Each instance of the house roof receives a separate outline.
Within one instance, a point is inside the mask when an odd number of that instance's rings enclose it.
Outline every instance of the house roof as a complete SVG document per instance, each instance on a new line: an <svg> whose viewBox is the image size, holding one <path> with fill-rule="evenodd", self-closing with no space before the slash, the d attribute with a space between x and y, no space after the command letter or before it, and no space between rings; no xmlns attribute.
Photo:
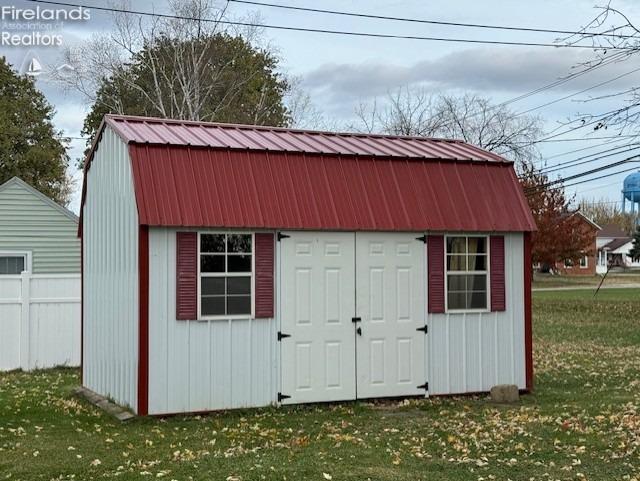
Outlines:
<svg viewBox="0 0 640 481"><path fill-rule="evenodd" d="M218 148L222 149L336 155L348 155L378 157L394 157L406 159L434 159L507 163L511 162L493 153L458 140L402 136L310 131L272 127L196 122L141 117L106 115L105 121L125 142L129 143Z"/></svg>
<svg viewBox="0 0 640 481"><path fill-rule="evenodd" d="M598 232L597 237L606 238L614 238L612 239L621 238L627 238L628 234L623 231L618 225L614 224L605 224L601 226L601 230Z"/></svg>
<svg viewBox="0 0 640 481"><path fill-rule="evenodd" d="M16 175L1 185L0 183L0 193L13 185L16 185L28 191L56 210L60 212L67 217L77 223L79 220L75 214L59 204L17 176Z"/></svg>
<svg viewBox="0 0 640 481"><path fill-rule="evenodd" d="M632 241L632 238L628 237L625 237L621 238L616 238L599 248L602 250L614 251L618 249L628 243Z"/></svg>
<svg viewBox="0 0 640 481"><path fill-rule="evenodd" d="M129 146L139 220L142 225L162 226L336 230L457 231L535 231L535 223L510 161L463 142L421 138L308 132L296 130L108 116L102 124L113 129ZM90 156L85 168L90 168Z"/></svg>

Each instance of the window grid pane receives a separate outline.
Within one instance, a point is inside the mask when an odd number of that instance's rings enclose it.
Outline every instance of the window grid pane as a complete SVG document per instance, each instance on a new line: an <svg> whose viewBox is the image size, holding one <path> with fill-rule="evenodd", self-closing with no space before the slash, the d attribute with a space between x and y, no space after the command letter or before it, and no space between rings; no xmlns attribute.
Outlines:
<svg viewBox="0 0 640 481"><path fill-rule="evenodd" d="M201 282L200 280L201 316L225 316L250 315L252 306L252 234L206 234L201 234L200 251Z"/></svg>
<svg viewBox="0 0 640 481"><path fill-rule="evenodd" d="M25 257L17 255L12 255L10 256L4 256L0 257L0 275L18 275L22 273L25 269Z"/></svg>
<svg viewBox="0 0 640 481"><path fill-rule="evenodd" d="M448 237L446 250L447 290L447 309L454 310L486 309L488 305L488 264L487 237Z"/></svg>

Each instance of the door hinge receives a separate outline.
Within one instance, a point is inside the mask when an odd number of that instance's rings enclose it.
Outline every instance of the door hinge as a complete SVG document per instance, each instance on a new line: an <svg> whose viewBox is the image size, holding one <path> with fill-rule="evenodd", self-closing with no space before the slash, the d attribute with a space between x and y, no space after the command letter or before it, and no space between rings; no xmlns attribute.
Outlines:
<svg viewBox="0 0 640 481"><path fill-rule="evenodd" d="M429 384L430 383L426 382L424 384L417 386L417 389L424 389L426 391L430 390L429 389Z"/></svg>
<svg viewBox="0 0 640 481"><path fill-rule="evenodd" d="M291 396L283 394L280 392L278 392L277 397L279 403L286 399L289 399Z"/></svg>
<svg viewBox="0 0 640 481"><path fill-rule="evenodd" d="M283 239L288 238L290 238L290 235L287 235L280 232L278 232L277 235L277 240L280 241Z"/></svg>
<svg viewBox="0 0 640 481"><path fill-rule="evenodd" d="M424 236L416 237L416 240L422 241L424 243L428 242L427 241L427 237L426 235L422 235Z"/></svg>
<svg viewBox="0 0 640 481"><path fill-rule="evenodd" d="M352 317L352 323L358 323L362 321L361 317Z"/></svg>
<svg viewBox="0 0 640 481"><path fill-rule="evenodd" d="M428 326L426 325L422 327L416 329L416 331L421 331L425 333L426 335L428 332Z"/></svg>
<svg viewBox="0 0 640 481"><path fill-rule="evenodd" d="M280 331L278 331L277 335L277 339L278 341L282 341L282 339L286 338L291 337L291 335L283 333Z"/></svg>

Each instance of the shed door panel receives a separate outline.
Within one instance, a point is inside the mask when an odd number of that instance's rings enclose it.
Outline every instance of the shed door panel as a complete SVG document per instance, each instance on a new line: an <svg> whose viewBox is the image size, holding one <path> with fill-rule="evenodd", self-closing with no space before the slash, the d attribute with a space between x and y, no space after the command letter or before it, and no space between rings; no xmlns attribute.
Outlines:
<svg viewBox="0 0 640 481"><path fill-rule="evenodd" d="M348 400L355 399L355 380L354 327L352 320L355 310L354 233L308 233L292 232L280 242L281 290L281 331L291 336L281 341L282 393L289 396L283 403L297 403Z"/></svg>
<svg viewBox="0 0 640 481"><path fill-rule="evenodd" d="M356 233L356 311L361 320L359 324L362 333L356 336L357 366L357 398L366 398L425 394L424 390L416 387L425 383L425 333L416 329L425 326L425 244L415 238L420 234L392 233Z"/></svg>

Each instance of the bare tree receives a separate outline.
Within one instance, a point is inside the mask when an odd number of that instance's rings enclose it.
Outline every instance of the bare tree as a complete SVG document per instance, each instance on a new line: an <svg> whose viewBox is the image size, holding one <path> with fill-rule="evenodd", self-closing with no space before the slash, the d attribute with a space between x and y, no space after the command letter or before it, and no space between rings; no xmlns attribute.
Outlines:
<svg viewBox="0 0 640 481"><path fill-rule="evenodd" d="M604 5L596 7L600 12L584 27L577 33L564 39L566 44L581 44L590 43L594 48L594 57L575 66L583 70L591 70L608 64L624 62L640 53L640 30L625 13L613 7L611 0ZM640 134L638 130L638 120L640 120L640 86L635 86L614 93L591 97L583 100L585 102L617 98L621 101L619 107L603 112L597 113L580 114L570 122L588 126L593 130L614 128L621 134L625 133Z"/></svg>
<svg viewBox="0 0 640 481"><path fill-rule="evenodd" d="M396 135L427 136L460 139L494 152L509 157L521 165L539 157L534 141L542 135L542 121L539 117L516 114L503 105L493 105L488 99L469 94L459 97L448 95L433 95L422 89L402 88L388 95L381 103L377 98L371 104L361 104L356 110L358 123L350 128L371 133L378 132Z"/></svg>
<svg viewBox="0 0 640 481"><path fill-rule="evenodd" d="M290 77L289 82L290 88L285 98L285 102L289 111L290 120L289 125L296 128L329 131L334 131L338 130L338 124L333 120L329 120L313 102L310 95L302 88L302 78L298 77Z"/></svg>
<svg viewBox="0 0 640 481"><path fill-rule="evenodd" d="M72 76L66 71L57 78L68 88L80 92L96 108L96 103L102 104L95 114L100 117L106 112L121 113L136 113L189 120L210 120L239 121L256 124L273 122L274 110L278 116L278 123L287 122L286 109L280 104L287 89L287 80L273 72L277 60L267 45L260 45L261 28L257 27L238 27L228 24L227 2L216 3L212 0L169 0L170 16L145 17L119 12L114 13L114 30L107 34L94 36L86 45L66 49L64 62L74 67ZM240 100L249 90L251 95L251 110L239 119L229 118L229 111L236 111L234 103L248 103ZM244 23L258 24L258 19L252 18ZM85 124L85 132L92 134L96 127L87 129ZM266 77L272 77L273 82L262 81ZM127 10L127 3L122 3L121 9ZM140 113L135 107L145 105ZM261 54L260 61L252 61Z"/></svg>
<svg viewBox="0 0 640 481"><path fill-rule="evenodd" d="M636 225L637 215L622 212L619 202L612 202L606 198L594 199L582 199L579 204L579 210L596 223L602 226L608 224L613 224L618 226L630 236L633 232Z"/></svg>

